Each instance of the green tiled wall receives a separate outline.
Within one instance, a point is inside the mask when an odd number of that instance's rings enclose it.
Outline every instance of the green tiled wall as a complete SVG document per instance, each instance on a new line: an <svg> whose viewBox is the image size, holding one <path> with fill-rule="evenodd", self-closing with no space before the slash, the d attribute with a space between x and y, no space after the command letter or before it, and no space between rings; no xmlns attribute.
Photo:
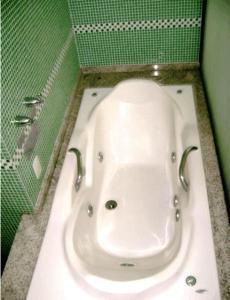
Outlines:
<svg viewBox="0 0 230 300"><path fill-rule="evenodd" d="M10 161L17 147L17 142L22 132L22 128L15 127L10 121L18 114L29 115L32 109L25 107L22 103L23 97L39 95L47 84L50 89L38 119L36 123L40 131L36 145L29 160L24 154L16 169L1 169L1 176L2 244L3 256L7 256L9 250L22 213L31 212L34 208L41 185L65 111L73 92L76 83L79 66L74 39L71 28L67 0L52 1L48 0L38 1L2 1L2 80L1 87L2 95L1 158ZM43 170L38 180L32 168L32 163L36 155L39 159ZM58 70L55 65L65 44L67 46ZM53 82L49 77L54 75Z"/></svg>
<svg viewBox="0 0 230 300"><path fill-rule="evenodd" d="M134 0L99 0L95 1L89 0L68 0L70 13L73 27L75 31L75 38L78 51L79 59L81 66L103 66L117 64L142 64L165 63L188 62L198 62L199 58L201 13L202 9L202 0L179 0L175 1L169 0L144 0L140 1Z"/></svg>
<svg viewBox="0 0 230 300"><path fill-rule="evenodd" d="M215 138L220 161L229 211L230 213L230 121L229 117L230 111L230 2L227 0L208 0L207 3L205 23L205 28L203 54L202 68L209 105L214 127Z"/></svg>

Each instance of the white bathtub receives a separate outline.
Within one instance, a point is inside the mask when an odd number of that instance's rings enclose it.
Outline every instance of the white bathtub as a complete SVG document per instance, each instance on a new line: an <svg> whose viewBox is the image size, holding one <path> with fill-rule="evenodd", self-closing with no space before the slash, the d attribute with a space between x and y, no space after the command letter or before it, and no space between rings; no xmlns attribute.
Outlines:
<svg viewBox="0 0 230 300"><path fill-rule="evenodd" d="M84 95L78 119L68 148L77 148L81 153L82 179L76 190L74 183L79 172L74 153L68 152L65 159L56 192L48 226L27 299L173 299L197 299L220 300L217 272L210 221L206 188L193 100L192 88L188 86L160 87L150 80L126 80L113 89L99 89L87 90ZM184 177L190 183L186 192L180 182L178 172L184 150L191 145L199 148L188 156Z"/></svg>

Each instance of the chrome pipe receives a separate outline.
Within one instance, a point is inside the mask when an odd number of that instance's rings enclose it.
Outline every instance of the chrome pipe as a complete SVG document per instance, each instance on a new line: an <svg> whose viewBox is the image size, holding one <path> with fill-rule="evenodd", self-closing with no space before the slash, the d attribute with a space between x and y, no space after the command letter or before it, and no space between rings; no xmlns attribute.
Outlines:
<svg viewBox="0 0 230 300"><path fill-rule="evenodd" d="M186 180L184 172L185 171L185 167L187 159L188 156L190 152L198 149L198 147L194 146L190 146L184 150L181 160L179 168L179 178L182 186L185 191L188 192L189 188L189 185L188 180Z"/></svg>
<svg viewBox="0 0 230 300"><path fill-rule="evenodd" d="M76 155L77 163L77 177L74 185L77 192L80 188L83 177L83 170L82 165L81 152L76 148L72 148L67 151L72 152Z"/></svg>

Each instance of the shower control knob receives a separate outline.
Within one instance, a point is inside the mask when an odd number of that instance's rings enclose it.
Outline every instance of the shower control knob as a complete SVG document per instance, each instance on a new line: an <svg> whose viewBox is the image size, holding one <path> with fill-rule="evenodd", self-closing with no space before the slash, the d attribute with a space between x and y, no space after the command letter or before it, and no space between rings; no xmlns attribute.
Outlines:
<svg viewBox="0 0 230 300"><path fill-rule="evenodd" d="M11 121L11 123L16 125L17 126L23 126L32 124L34 120L31 118L30 117L17 115L14 120Z"/></svg>
<svg viewBox="0 0 230 300"><path fill-rule="evenodd" d="M40 95L36 96L28 97L25 97L22 103L26 106L32 106L43 103L43 100L42 100Z"/></svg>

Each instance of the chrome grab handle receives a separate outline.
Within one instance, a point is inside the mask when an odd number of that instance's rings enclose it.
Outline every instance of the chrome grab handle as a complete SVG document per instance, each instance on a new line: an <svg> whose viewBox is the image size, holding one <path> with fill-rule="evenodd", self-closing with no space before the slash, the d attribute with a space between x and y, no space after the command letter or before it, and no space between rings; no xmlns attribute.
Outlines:
<svg viewBox="0 0 230 300"><path fill-rule="evenodd" d="M31 118L26 116L17 115L14 120L9 121L11 122L11 123L16 125L17 126L23 126L32 124L35 121Z"/></svg>
<svg viewBox="0 0 230 300"><path fill-rule="evenodd" d="M179 169L179 178L182 186L185 191L187 192L189 188L189 184L185 177L184 173L186 161L187 161L187 158L190 152L198 149L198 147L194 146L190 146L184 150L180 164Z"/></svg>
<svg viewBox="0 0 230 300"><path fill-rule="evenodd" d="M22 103L26 106L31 107L29 106L34 106L34 105L43 103L43 100L42 100L40 95L36 96L28 97L25 97Z"/></svg>
<svg viewBox="0 0 230 300"><path fill-rule="evenodd" d="M74 185L76 190L77 191L78 191L81 185L82 180L83 176L83 172L81 156L81 152L76 148L72 148L67 151L75 153L77 161L77 178Z"/></svg>

